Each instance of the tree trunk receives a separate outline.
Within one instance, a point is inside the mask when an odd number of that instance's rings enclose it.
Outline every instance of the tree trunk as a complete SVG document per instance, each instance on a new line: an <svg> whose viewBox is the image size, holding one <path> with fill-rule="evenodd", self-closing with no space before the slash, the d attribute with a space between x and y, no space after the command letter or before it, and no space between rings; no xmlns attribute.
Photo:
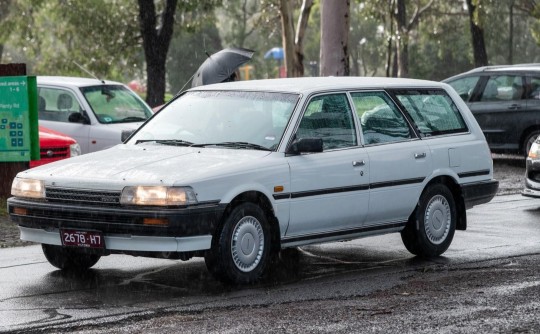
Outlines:
<svg viewBox="0 0 540 334"><path fill-rule="evenodd" d="M406 5L404 0L397 0L397 6L395 14L397 26L397 30L398 36L397 35L396 45L398 64L398 70L397 77L408 77L409 72L408 55L408 47L409 33L407 28L407 24Z"/></svg>
<svg viewBox="0 0 540 334"><path fill-rule="evenodd" d="M395 0L389 0L388 5L388 9L390 13L390 19L389 36L387 42L387 55L385 70L386 68L386 77L390 77L391 75L392 63L393 38L392 37L394 33L394 24L393 16L395 5Z"/></svg>
<svg viewBox="0 0 540 334"><path fill-rule="evenodd" d="M509 31L508 52L509 50L508 58L508 62L509 64L513 64L513 37L514 31L513 33L514 27L513 17L514 7L514 1L511 1L509 7Z"/></svg>
<svg viewBox="0 0 540 334"><path fill-rule="evenodd" d="M349 76L349 57L348 42L350 19L349 21L350 7L350 0L321 0L321 35L320 58L320 70L321 76Z"/></svg>
<svg viewBox="0 0 540 334"><path fill-rule="evenodd" d="M138 0L139 6L139 17L144 50L147 67L147 94L146 101L152 107L160 105L164 103L165 89L165 66L167 54L173 33L174 21L174 17L178 0L167 0L165 9L160 16L159 29L158 26L156 11L154 1L142 0Z"/></svg>
<svg viewBox="0 0 540 334"><path fill-rule="evenodd" d="M282 39L287 77L292 77L293 75L292 71L293 67L294 60L294 32L293 15L290 2L289 0L280 0L279 5L279 10L281 18L282 28Z"/></svg>
<svg viewBox="0 0 540 334"><path fill-rule="evenodd" d="M305 71L303 62L304 58L304 45L303 45L306 29L307 31L308 22L312 6L313 6L313 0L303 0L300 15L298 22L297 27L294 45L294 54L292 72L292 77L303 77Z"/></svg>
<svg viewBox="0 0 540 334"><path fill-rule="evenodd" d="M468 8L469 14L469 18L472 41L474 60L475 67L486 66L488 65L488 59L484 39L483 30L476 22L475 17L479 13L475 13L476 9L471 0L466 0Z"/></svg>

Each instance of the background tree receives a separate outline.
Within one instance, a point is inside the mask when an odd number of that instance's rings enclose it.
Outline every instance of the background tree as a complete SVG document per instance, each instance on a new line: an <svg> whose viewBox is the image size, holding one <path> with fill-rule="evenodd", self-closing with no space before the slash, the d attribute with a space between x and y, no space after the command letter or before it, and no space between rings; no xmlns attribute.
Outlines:
<svg viewBox="0 0 540 334"><path fill-rule="evenodd" d="M12 4L12 0L0 0L0 24L4 21L5 21L9 13L10 8ZM1 29L3 30L0 34L0 63L2 63L2 58L4 45L4 41L7 37L9 35L7 35L9 30L7 29Z"/></svg>
<svg viewBox="0 0 540 334"><path fill-rule="evenodd" d="M146 63L147 85L147 91L146 102L152 107L160 105L164 103L165 89L165 78L166 80L165 66L170 43L172 37L174 26L174 17L178 0L167 0L164 8L159 16L156 15L156 8L154 1L142 0L138 0L139 6L139 16Z"/></svg>
<svg viewBox="0 0 540 334"><path fill-rule="evenodd" d="M321 31L320 62L320 70L321 76L348 76L350 71L349 64L349 52L348 47L350 4L349 0L336 1L332 0L321 0Z"/></svg>
<svg viewBox="0 0 540 334"><path fill-rule="evenodd" d="M471 33L473 54L474 56L474 66L477 67L484 66L488 65L488 58L484 38L484 33L481 22L482 16L479 4L480 4L480 0L466 0L468 10L469 14L469 21Z"/></svg>
<svg viewBox="0 0 540 334"><path fill-rule="evenodd" d="M306 30L308 26L309 17L313 6L313 0L303 0L300 10L296 31L294 28L294 15L292 5L289 0L280 0L279 9L281 19L283 47L284 51L287 76L290 77L300 77L304 76L304 41Z"/></svg>
<svg viewBox="0 0 540 334"><path fill-rule="evenodd" d="M407 12L406 0L396 0L397 2L395 8L394 16L396 23L397 32L396 45L398 65L398 70L397 77L409 77L409 41L412 30L416 28L422 15L433 5L434 0L430 0L427 4L421 7L418 1L414 5L414 12L409 19Z"/></svg>

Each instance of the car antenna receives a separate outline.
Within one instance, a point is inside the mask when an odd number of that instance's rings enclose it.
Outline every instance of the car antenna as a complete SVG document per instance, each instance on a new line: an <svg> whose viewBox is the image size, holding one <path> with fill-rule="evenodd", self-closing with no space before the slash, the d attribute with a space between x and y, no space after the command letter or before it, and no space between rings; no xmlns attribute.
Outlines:
<svg viewBox="0 0 540 334"><path fill-rule="evenodd" d="M100 81L104 84L106 83L105 80L101 79L100 79L95 75L91 72L75 61L72 62L75 64L82 70L97 80Z"/></svg>

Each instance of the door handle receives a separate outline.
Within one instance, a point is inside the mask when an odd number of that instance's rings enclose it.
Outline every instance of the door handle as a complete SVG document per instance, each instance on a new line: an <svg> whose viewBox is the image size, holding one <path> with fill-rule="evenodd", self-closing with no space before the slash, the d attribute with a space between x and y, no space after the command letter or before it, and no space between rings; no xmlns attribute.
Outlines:
<svg viewBox="0 0 540 334"><path fill-rule="evenodd" d="M353 161L352 163L353 167L358 167L363 166L365 165L365 161L363 160L361 161Z"/></svg>
<svg viewBox="0 0 540 334"><path fill-rule="evenodd" d="M414 155L415 159L421 159L426 157L426 153L424 152L420 153L415 153Z"/></svg>
<svg viewBox="0 0 540 334"><path fill-rule="evenodd" d="M508 109L513 110L522 108L521 107L521 105L517 104L513 104L509 106Z"/></svg>

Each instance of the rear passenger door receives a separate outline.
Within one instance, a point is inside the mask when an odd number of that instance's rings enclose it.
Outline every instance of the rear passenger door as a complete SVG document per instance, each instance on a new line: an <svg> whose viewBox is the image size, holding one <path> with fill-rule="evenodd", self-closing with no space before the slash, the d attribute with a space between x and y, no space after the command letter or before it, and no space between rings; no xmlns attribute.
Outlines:
<svg viewBox="0 0 540 334"><path fill-rule="evenodd" d="M361 123L362 135L366 151L369 157L370 193L369 211L365 227L374 226L382 224L396 224L396 227L404 224L415 207L422 189L424 180L431 171L431 155L428 147L416 134L410 125L410 120L405 116L387 93L383 91L371 91L367 92L352 92L351 96Z"/></svg>
<svg viewBox="0 0 540 334"><path fill-rule="evenodd" d="M528 124L535 124L537 115L527 113L527 106L525 98L524 77L518 74L509 74L493 75L485 78L479 94L476 101L470 103L469 106L473 114L477 120L482 130L491 149L503 149L516 150L519 148L521 135Z"/></svg>

